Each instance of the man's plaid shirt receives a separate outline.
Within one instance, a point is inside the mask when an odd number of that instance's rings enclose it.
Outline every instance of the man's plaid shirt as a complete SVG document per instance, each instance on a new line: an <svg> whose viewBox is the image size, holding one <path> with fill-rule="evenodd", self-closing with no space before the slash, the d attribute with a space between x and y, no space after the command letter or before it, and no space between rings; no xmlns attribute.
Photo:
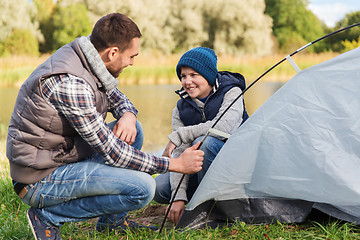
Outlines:
<svg viewBox="0 0 360 240"><path fill-rule="evenodd" d="M59 113L65 117L84 140L91 146L112 166L142 171L150 174L167 172L169 165L169 160L165 157L157 157L140 151L130 146L116 137L113 133L107 126L101 114L96 109L95 95L89 84L84 80L69 74L63 75L55 75L42 81L41 88L45 98ZM129 111L137 115L137 110L125 95L116 88L106 92L109 104L108 108L115 118L119 119L125 111Z"/></svg>

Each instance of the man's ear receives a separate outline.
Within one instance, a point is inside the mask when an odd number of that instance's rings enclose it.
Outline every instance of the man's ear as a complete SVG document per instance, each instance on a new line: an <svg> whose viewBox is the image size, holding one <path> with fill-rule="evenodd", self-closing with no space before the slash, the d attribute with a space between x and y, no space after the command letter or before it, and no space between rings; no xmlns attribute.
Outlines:
<svg viewBox="0 0 360 240"><path fill-rule="evenodd" d="M117 56L119 54L119 50L118 47L111 47L108 49L108 53L107 56L110 61L114 60Z"/></svg>

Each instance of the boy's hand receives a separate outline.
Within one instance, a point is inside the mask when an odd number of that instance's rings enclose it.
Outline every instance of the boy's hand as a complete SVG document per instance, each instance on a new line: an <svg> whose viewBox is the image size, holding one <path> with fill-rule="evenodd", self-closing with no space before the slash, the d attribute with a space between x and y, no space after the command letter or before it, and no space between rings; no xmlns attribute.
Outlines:
<svg viewBox="0 0 360 240"><path fill-rule="evenodd" d="M162 155L163 156L168 157L170 158L172 153L176 146L170 141L169 141Z"/></svg>
<svg viewBox="0 0 360 240"><path fill-rule="evenodd" d="M177 224L180 219L180 218L183 213L185 209L185 202L181 200L179 201L174 201L169 212L168 216L169 220L170 220L176 224ZM168 205L167 209L166 207L166 212L167 212L170 205Z"/></svg>

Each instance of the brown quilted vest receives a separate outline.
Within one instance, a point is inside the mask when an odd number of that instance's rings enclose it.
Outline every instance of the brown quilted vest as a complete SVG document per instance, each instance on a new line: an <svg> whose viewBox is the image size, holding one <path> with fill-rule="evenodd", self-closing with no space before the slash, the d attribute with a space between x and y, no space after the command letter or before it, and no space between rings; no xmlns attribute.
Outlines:
<svg viewBox="0 0 360 240"><path fill-rule="evenodd" d="M54 108L50 106L43 96L40 89L42 80L52 75L69 73L85 80L92 88L95 94L97 111L102 114L105 120L108 105L106 94L99 90L102 86L100 82L92 73L76 39L74 42L68 44L61 48L35 70L24 83L20 88L12 115L8 131L6 153L10 163L10 172L11 176L15 181L28 184L36 182L42 179L60 166L66 164L79 161L91 155L93 152L92 148L83 140L65 118L61 116Z"/></svg>

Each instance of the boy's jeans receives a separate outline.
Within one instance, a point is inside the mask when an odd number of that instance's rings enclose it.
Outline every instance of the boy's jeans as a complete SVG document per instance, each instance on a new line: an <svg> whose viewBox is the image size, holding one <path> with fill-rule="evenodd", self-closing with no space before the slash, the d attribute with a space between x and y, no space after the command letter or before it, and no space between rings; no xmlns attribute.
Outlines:
<svg viewBox="0 0 360 240"><path fill-rule="evenodd" d="M204 159L203 163L202 170L194 174L190 175L187 191L186 190L188 200L190 200L207 171L217 154L220 150L224 144L224 142L214 137L208 136L200 148L204 153ZM155 179L156 183L156 189L155 193L154 200L155 201L162 204L166 204L170 202L171 194L170 176L170 172L158 175ZM202 140L204 136L200 136L192 142L192 146L193 145Z"/></svg>
<svg viewBox="0 0 360 240"><path fill-rule="evenodd" d="M95 154L88 159L75 163L65 165L58 168L44 179L34 184L27 186L28 192L22 200L29 205L35 207L41 220L50 225L60 226L66 222L82 221L100 216L98 224L114 224L116 227L116 223L126 216L128 211L139 209L146 206L152 199L155 191L155 182L152 176L146 173L138 171L114 167L105 164L104 160L97 154ZM141 150L143 139L143 131L140 123L137 121L137 135L133 146ZM115 123L113 122L108 125L112 128Z"/></svg>

